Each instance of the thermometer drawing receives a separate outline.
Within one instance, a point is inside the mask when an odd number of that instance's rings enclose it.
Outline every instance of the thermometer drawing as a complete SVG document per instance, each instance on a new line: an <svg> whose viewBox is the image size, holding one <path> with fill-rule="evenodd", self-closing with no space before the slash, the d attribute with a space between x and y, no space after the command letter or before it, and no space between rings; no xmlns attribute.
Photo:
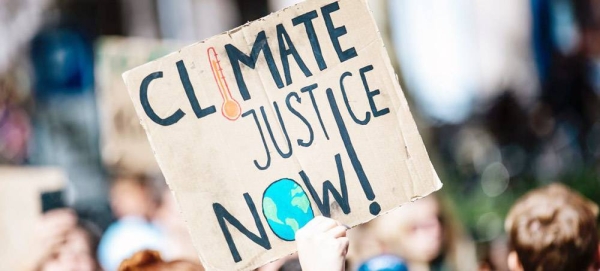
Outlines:
<svg viewBox="0 0 600 271"><path fill-rule="evenodd" d="M223 99L223 102L221 110L223 116L230 120L234 121L240 116L241 112L241 108L239 104L232 96L230 91L219 60L218 55L214 47L210 47L207 51L208 57L211 65L211 69L216 83L217 83L219 90Z"/></svg>

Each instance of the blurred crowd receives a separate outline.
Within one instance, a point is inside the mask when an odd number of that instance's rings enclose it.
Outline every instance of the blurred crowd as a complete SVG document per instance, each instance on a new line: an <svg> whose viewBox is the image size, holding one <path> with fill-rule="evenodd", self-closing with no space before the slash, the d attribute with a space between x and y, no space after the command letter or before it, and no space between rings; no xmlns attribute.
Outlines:
<svg viewBox="0 0 600 271"><path fill-rule="evenodd" d="M441 192L405 206L348 232L347 269L355 270L589 270L598 261L597 205L600 197L600 0L368 0L430 155L444 186ZM25 270L203 270L173 198L153 161L146 164L141 159L125 157L139 151L124 151L115 156L109 134L128 133L146 138L135 117L120 117L128 112L107 113L103 100L125 70L298 2L289 0L0 0L0 165L14 167L52 166L65 171L68 180L62 190L40 197L43 211L30 234L35 243L27 257L17 260ZM309 261L300 248L300 259L293 255L264 267L259 270L296 270ZM152 157L146 145L141 156ZM0 189L4 189L2 170L0 166ZM135 45L125 50L128 41ZM10 250L0 247L0 254Z"/></svg>
<svg viewBox="0 0 600 271"><path fill-rule="evenodd" d="M353 229L334 220L318 216L295 233L298 252L259 268L255 271L343 271L348 270L369 271L508 270L513 271L536 270L598 270L600 266L600 250L597 222L599 209L598 205L562 184L551 184L528 192L515 202L507 216L504 225L508 238L502 248L494 248L486 258L478 257L475 244L440 194L435 194L404 206ZM45 213L36 225L35 238L36 245L19 262L18 270L73 271L99 270L140 271L200 271L204 270L196 255L185 227L178 215L169 193L162 189L161 202L157 202L148 183L134 178L117 179L111 190L111 205L118 218L102 235L94 225L81 219L70 209L56 209Z"/></svg>

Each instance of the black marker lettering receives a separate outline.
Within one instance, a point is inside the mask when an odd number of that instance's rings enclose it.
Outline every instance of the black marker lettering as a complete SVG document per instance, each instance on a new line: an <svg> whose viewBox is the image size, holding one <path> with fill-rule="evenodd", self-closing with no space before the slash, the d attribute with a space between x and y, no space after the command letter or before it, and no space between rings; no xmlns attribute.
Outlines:
<svg viewBox="0 0 600 271"><path fill-rule="evenodd" d="M375 195L368 179L362 167L362 165L358 157L354 148L348 132L343 120L332 90L327 88L326 92L332 111L334 117L342 140L353 167L356 173L362 188L368 200L372 201L369 208L371 214L376 215L381 211L381 207L377 202L373 201L375 199Z"/></svg>
<svg viewBox="0 0 600 271"><path fill-rule="evenodd" d="M369 66L364 67L359 70L365 91L366 91L370 106L372 112L374 117L379 117L387 114L390 112L389 108L386 108L379 110L377 108L374 101L374 96L376 96L380 94L380 90L378 89L371 91L369 88L366 78L365 74L370 71L373 70L373 66L369 64Z"/></svg>
<svg viewBox="0 0 600 271"><path fill-rule="evenodd" d="M301 99L297 93L295 92L291 92L287 95L286 100L286 104L289 110L303 122L306 126L308 130L309 134L309 138L308 142L307 142L302 139L298 139L297 141L299 146L308 147L312 144L314 138L314 134L313 130L311 126L304 116L302 115L292 106L290 101L292 97L294 97L296 101L296 102L301 103Z"/></svg>
<svg viewBox="0 0 600 271"><path fill-rule="evenodd" d="M344 51L341 47L339 40L339 38L348 33L345 26L338 27L336 28L333 23L331 16L331 12L332 13L340 9L339 7L339 3L336 1L321 8L326 26L330 37L334 47L341 62L344 62L348 60L357 56L357 53L354 47L352 47Z"/></svg>
<svg viewBox="0 0 600 271"><path fill-rule="evenodd" d="M289 60L289 56L292 55L294 59L306 77L312 76L312 74L301 58L299 54L291 40L290 37L282 24L279 24L276 26L279 45L280 56L282 63L287 86L288 85L292 84L292 80L290 70Z"/></svg>
<svg viewBox="0 0 600 271"><path fill-rule="evenodd" d="M321 199L304 171L300 171L299 173L311 196L317 205L323 216L330 217L331 215L329 196L330 193L338 204L344 213L347 214L351 211L348 198L348 194L344 171L341 161L340 154L336 154L335 159L339 177L341 194L335 188L332 183L328 180L323 183L323 195L322 199Z"/></svg>
<svg viewBox="0 0 600 271"><path fill-rule="evenodd" d="M300 24L304 24L306 30L307 36L310 42L315 59L321 71L327 68L326 62L323 57L320 45L312 20L318 17L318 13L314 10L299 16L293 19L292 20L293 25L296 26Z"/></svg>
<svg viewBox="0 0 600 271"><path fill-rule="evenodd" d="M280 111L276 102L273 103L275 110L275 111L282 129L283 133L285 137L288 148L288 152L286 153L283 152L276 141L273 132L273 130L270 125L263 106L259 107L261 112L266 126L271 139L278 153L284 158L289 158L292 154L293 148L292 150L291 142L283 121Z"/></svg>
<svg viewBox="0 0 600 271"><path fill-rule="evenodd" d="M238 251L226 222L237 229L248 238L265 249L270 250L271 246L269 240L252 199L248 193L244 193L245 200L254 220L256 228L258 229L259 235L257 235L250 231L244 226L219 203L214 203L213 208L221 229L225 238L233 258L236 263L242 260L241 256Z"/></svg>
<svg viewBox="0 0 600 271"><path fill-rule="evenodd" d="M350 106L345 87L344 86L344 81L345 77L353 75L349 72L346 72L341 76L340 81L340 85L342 94L344 101L345 104L351 117L354 121L356 123L360 125L365 125L369 123L370 119L370 112L366 112L364 120L359 120L355 115L352 110Z"/></svg>
<svg viewBox="0 0 600 271"><path fill-rule="evenodd" d="M188 73L183 61L184 60L179 60L176 64L180 78L185 90L186 94L194 112L197 118L199 119L208 115L215 113L216 111L215 107L211 106L204 109L201 108L190 81Z"/></svg>
<svg viewBox="0 0 600 271"><path fill-rule="evenodd" d="M320 112L316 103L315 96L314 98L313 90L319 86L315 82L315 84L310 85L303 88L301 90L302 93L308 92L314 109L317 116L320 124L323 130L325 136L328 141L329 137L322 120Z"/></svg>
<svg viewBox="0 0 600 271"><path fill-rule="evenodd" d="M264 147L267 159L266 165L265 166L261 166L256 159L253 161L255 166L260 170L265 170L270 167L271 159L270 152L267 145L263 132L257 117L254 109L252 109L242 114L242 118L244 118L251 114L253 117L261 137L262 142Z"/></svg>
<svg viewBox="0 0 600 271"><path fill-rule="evenodd" d="M179 109L169 117L163 119L155 113L149 102L148 95L148 88L151 82L156 79L163 77L163 71L152 73L143 79L140 88L140 99L142 107L147 116L154 122L162 126L169 126L178 122L185 114L181 109Z"/></svg>
<svg viewBox="0 0 600 271"><path fill-rule="evenodd" d="M250 55L246 55L234 46L231 44L224 45L229 58L242 98L246 101L250 99L251 97L246 84L244 80L240 64L240 62L253 69L255 68L260 52L262 51L266 60L268 67L277 86L280 89L284 87L280 74L274 61L273 56L267 41L265 31L258 32L258 34L253 45Z"/></svg>

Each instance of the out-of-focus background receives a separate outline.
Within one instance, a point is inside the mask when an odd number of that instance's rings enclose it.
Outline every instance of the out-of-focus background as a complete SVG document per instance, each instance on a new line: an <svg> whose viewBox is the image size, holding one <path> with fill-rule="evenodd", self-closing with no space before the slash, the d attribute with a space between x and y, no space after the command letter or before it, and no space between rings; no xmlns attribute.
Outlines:
<svg viewBox="0 0 600 271"><path fill-rule="evenodd" d="M172 201L161 177L120 76L122 72L188 45L299 2L291 0L0 0L0 171L0 236L39 224L36 217L25 217L25 211L40 212L61 207L71 208L70 217L85 221L101 239L99 246L90 246L105 270L113 270L131 248L127 246L140 240L140 247L155 247L167 255L194 258ZM516 199L530 189L554 182L563 182L596 202L600 202L600 1L589 0L368 0L374 14L433 163L444 184L442 202L453 210L453 215L473 242L478 260L503 271L506 267L494 258L505 253L504 216ZM119 240L119 226L146 235ZM13 238L12 242L0 244L0 258L22 241ZM171 250L162 249L165 242L176 243Z"/></svg>

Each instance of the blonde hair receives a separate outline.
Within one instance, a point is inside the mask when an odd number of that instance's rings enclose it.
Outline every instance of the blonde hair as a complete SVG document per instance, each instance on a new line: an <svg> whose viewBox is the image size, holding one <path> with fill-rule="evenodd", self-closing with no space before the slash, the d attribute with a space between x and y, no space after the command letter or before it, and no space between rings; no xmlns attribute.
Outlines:
<svg viewBox="0 0 600 271"><path fill-rule="evenodd" d="M401 219L397 213L399 209L395 209L389 213L370 222L354 229L350 232L351 244L349 254L349 259L354 267L358 264L371 257L384 253L391 253L402 257L402 251L397 247L398 241L402 237L400 231L397 229L399 222L393 219ZM475 248L474 244L467 235L465 235L461 224L456 218L454 214L452 204L441 195L437 193L428 196L426 200L433 200L438 208L438 213L441 224L443 237L442 242L441 252L439 256L444 266L451 270L477 270L477 262ZM390 224L396 228L390 228Z"/></svg>

